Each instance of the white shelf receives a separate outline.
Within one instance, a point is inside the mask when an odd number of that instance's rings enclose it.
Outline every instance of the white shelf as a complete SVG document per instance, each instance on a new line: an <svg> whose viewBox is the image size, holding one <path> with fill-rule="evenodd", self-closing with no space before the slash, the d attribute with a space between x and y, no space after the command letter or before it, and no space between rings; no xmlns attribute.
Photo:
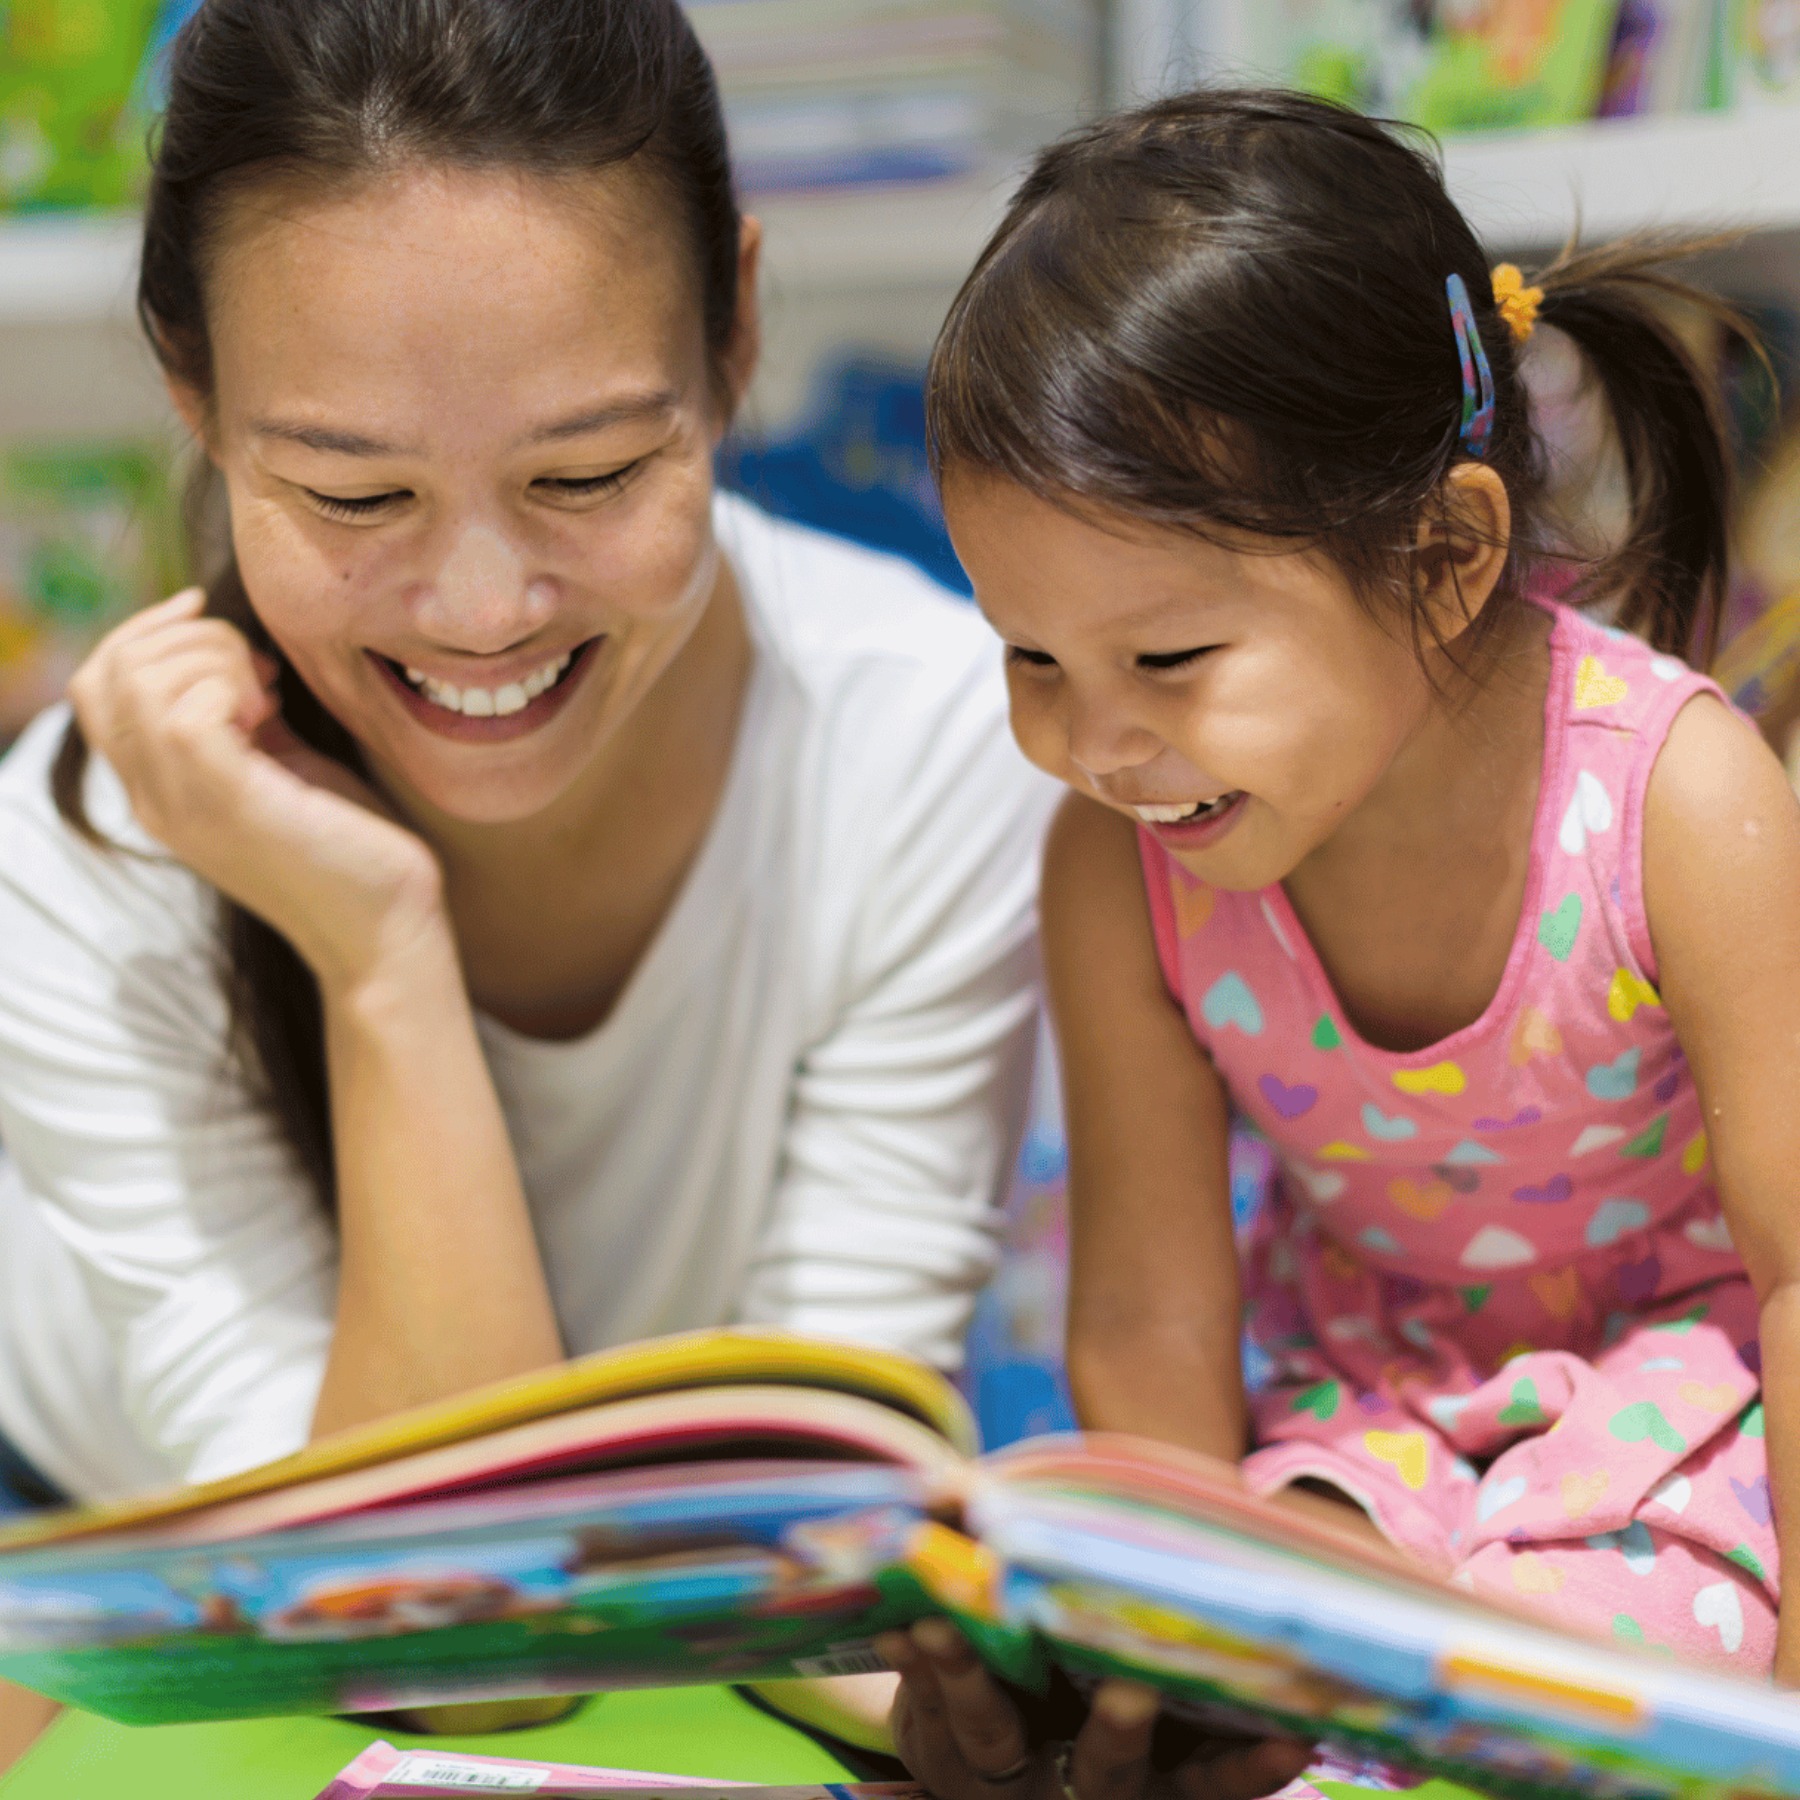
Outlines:
<svg viewBox="0 0 1800 1800"><path fill-rule="evenodd" d="M0 325L127 321L131 318L137 267L139 222L135 214L25 216L0 220Z"/></svg>
<svg viewBox="0 0 1800 1800"><path fill-rule="evenodd" d="M1789 111L1610 121L1525 133L1453 136L1444 142L1445 164L1452 191L1492 246L1546 247L1561 241L1578 219L1590 240L1646 226L1800 232L1800 109ZM769 198L749 203L766 227L766 262L773 294L876 292L901 287L948 289L960 282L1001 213L1017 171L930 186ZM0 324L129 321L135 280L138 223L130 214L0 220Z"/></svg>
<svg viewBox="0 0 1800 1800"><path fill-rule="evenodd" d="M1800 231L1800 109L1602 121L1535 132L1454 136L1443 143L1450 189L1490 246L1544 247L1558 244L1579 221L1584 239L1591 241L1646 227L1704 231L1723 228L1752 231Z"/></svg>
<svg viewBox="0 0 1800 1800"><path fill-rule="evenodd" d="M767 266L774 286L840 291L907 285L955 288L961 282L998 220L1020 172L1009 170L986 177L914 187L877 188L852 192L748 199L745 208L764 222Z"/></svg>

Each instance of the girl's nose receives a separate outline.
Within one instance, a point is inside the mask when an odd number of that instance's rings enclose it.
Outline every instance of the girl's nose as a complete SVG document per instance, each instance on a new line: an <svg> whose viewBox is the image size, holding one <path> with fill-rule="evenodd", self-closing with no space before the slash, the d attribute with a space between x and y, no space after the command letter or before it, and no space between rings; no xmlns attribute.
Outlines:
<svg viewBox="0 0 1800 1800"><path fill-rule="evenodd" d="M414 625L441 646L478 655L502 652L538 630L555 610L554 584L541 578L533 579L519 547L491 525L477 522L467 525L453 538L439 563L414 590L411 607Z"/></svg>
<svg viewBox="0 0 1800 1800"><path fill-rule="evenodd" d="M1068 753L1072 762L1089 778L1099 782L1153 761L1162 749L1158 740L1117 708L1076 702L1068 714Z"/></svg>

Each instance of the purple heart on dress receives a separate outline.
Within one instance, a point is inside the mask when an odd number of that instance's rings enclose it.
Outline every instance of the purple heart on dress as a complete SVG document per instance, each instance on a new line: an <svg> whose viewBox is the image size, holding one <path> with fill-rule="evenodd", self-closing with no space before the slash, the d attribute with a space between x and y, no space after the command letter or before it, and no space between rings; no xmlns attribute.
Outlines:
<svg viewBox="0 0 1800 1800"><path fill-rule="evenodd" d="M1381 1414L1386 1408L1386 1402L1381 1394L1376 1392L1366 1392L1358 1396L1358 1406L1366 1415L1373 1416Z"/></svg>
<svg viewBox="0 0 1800 1800"><path fill-rule="evenodd" d="M1747 1514L1760 1525L1766 1527L1771 1523L1772 1513L1770 1486L1766 1475L1759 1475L1748 1484L1739 1481L1735 1476L1730 1477L1730 1485L1739 1503Z"/></svg>
<svg viewBox="0 0 1800 1800"><path fill-rule="evenodd" d="M1670 1070L1657 1081L1652 1089L1655 1100L1665 1104L1673 1099L1681 1084L1683 1072L1678 1068Z"/></svg>
<svg viewBox="0 0 1800 1800"><path fill-rule="evenodd" d="M1482 1131L1496 1131L1520 1128L1537 1123L1542 1117L1541 1110L1534 1106L1526 1106L1518 1111L1509 1119L1486 1117L1477 1118L1474 1122L1474 1129Z"/></svg>
<svg viewBox="0 0 1800 1800"><path fill-rule="evenodd" d="M1315 1086L1304 1083L1288 1086L1275 1074L1264 1074L1259 1078L1258 1087L1275 1112L1284 1120L1292 1120L1301 1117L1311 1110L1318 1101L1319 1093Z"/></svg>
<svg viewBox="0 0 1800 1800"><path fill-rule="evenodd" d="M1615 1284L1620 1298L1628 1304L1641 1303L1654 1295L1660 1282L1662 1270L1659 1258L1652 1254L1640 1260L1621 1262L1615 1270Z"/></svg>
<svg viewBox="0 0 1800 1800"><path fill-rule="evenodd" d="M1559 1173L1541 1185L1524 1185L1512 1190L1512 1197L1517 1201L1534 1204L1560 1204L1569 1200L1573 1192L1572 1181L1568 1175Z"/></svg>

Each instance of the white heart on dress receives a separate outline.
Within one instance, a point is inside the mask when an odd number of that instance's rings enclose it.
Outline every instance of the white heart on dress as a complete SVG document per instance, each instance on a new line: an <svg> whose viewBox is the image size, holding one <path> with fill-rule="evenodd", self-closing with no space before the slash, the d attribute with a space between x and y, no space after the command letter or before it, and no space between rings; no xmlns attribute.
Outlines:
<svg viewBox="0 0 1800 1800"><path fill-rule="evenodd" d="M1478 1520L1484 1524L1496 1514L1513 1504L1525 1495L1528 1484L1526 1478L1520 1474L1500 1482L1484 1485L1477 1497Z"/></svg>
<svg viewBox="0 0 1800 1800"><path fill-rule="evenodd" d="M1347 1177L1342 1171L1315 1169L1301 1163L1288 1163L1285 1167L1301 1184L1316 1203L1326 1204L1340 1196L1347 1186Z"/></svg>
<svg viewBox="0 0 1800 1800"><path fill-rule="evenodd" d="M1505 1227L1491 1224L1484 1227L1469 1241L1460 1258L1461 1264L1468 1269L1499 1269L1516 1267L1536 1261L1537 1252L1530 1242L1517 1232Z"/></svg>
<svg viewBox="0 0 1800 1800"><path fill-rule="evenodd" d="M1676 1473L1671 1473L1663 1478L1648 1492L1647 1499L1678 1515L1684 1513L1692 1497L1692 1483L1686 1476Z"/></svg>
<svg viewBox="0 0 1800 1800"><path fill-rule="evenodd" d="M1683 1235L1696 1247L1715 1252L1730 1252L1734 1247L1728 1224L1723 1215L1708 1219L1690 1221L1684 1228Z"/></svg>
<svg viewBox="0 0 1800 1800"><path fill-rule="evenodd" d="M1623 1128L1607 1125L1589 1125L1583 1129L1569 1151L1571 1158L1582 1156L1620 1141L1627 1135Z"/></svg>
<svg viewBox="0 0 1800 1800"><path fill-rule="evenodd" d="M1696 1592L1692 1605L1693 1617L1701 1626L1716 1628L1722 1646L1727 1653L1734 1653L1743 1645L1744 1623L1741 1603L1736 1584L1727 1580L1705 1586Z"/></svg>
<svg viewBox="0 0 1800 1800"><path fill-rule="evenodd" d="M1613 803L1605 788L1589 770L1580 770L1576 778L1574 792L1560 828L1558 841L1561 848L1567 855L1578 856L1584 852L1589 833L1601 834L1610 829L1614 821Z"/></svg>

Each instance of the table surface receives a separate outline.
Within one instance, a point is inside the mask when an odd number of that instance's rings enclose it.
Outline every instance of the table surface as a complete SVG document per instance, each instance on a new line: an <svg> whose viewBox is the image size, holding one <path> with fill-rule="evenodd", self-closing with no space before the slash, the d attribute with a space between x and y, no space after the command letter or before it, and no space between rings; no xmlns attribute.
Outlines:
<svg viewBox="0 0 1800 1800"><path fill-rule="evenodd" d="M379 1736L402 1747L425 1746L774 1784L843 1780L842 1766L811 1740L758 1711L725 1687L620 1692L592 1698L576 1716L547 1726L478 1737L415 1737L330 1718L297 1718L221 1724L126 1727L83 1714L64 1714L0 1783L0 1800L310 1800L364 1747Z"/></svg>

